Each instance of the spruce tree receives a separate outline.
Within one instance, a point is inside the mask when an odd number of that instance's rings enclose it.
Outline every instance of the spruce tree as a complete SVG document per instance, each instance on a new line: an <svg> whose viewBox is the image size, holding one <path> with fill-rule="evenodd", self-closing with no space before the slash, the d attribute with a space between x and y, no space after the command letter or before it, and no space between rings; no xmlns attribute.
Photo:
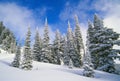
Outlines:
<svg viewBox="0 0 120 81"><path fill-rule="evenodd" d="M67 37L65 35L63 38L63 45L62 46L63 50L63 54L62 58L63 58L64 65L68 66L69 64L70 57L69 57L67 44Z"/></svg>
<svg viewBox="0 0 120 81"><path fill-rule="evenodd" d="M5 26L4 26L2 21L0 21L0 37L2 33L5 28Z"/></svg>
<svg viewBox="0 0 120 81"><path fill-rule="evenodd" d="M87 39L88 39L86 43L86 48L87 46L86 53L84 55L83 67L84 71L83 70L83 75L89 77L94 77L93 65L91 61L91 56L89 48L90 44L89 37L90 39L90 36L88 32L89 32L88 30L87 35ZM88 24L90 25L90 23ZM92 26L90 26L90 27L91 27Z"/></svg>
<svg viewBox="0 0 120 81"><path fill-rule="evenodd" d="M35 42L33 46L33 56L34 60L39 61L41 61L41 51L40 42L40 38L39 34L38 29L36 31Z"/></svg>
<svg viewBox="0 0 120 81"><path fill-rule="evenodd" d="M64 55L65 47L65 43L67 40L65 35L61 36L60 37L60 59L62 59L63 61Z"/></svg>
<svg viewBox="0 0 120 81"><path fill-rule="evenodd" d="M41 60L42 62L51 63L52 62L51 49L49 45L49 39L50 41L49 35L49 31L48 27L47 18L46 18L44 32L43 45L42 49Z"/></svg>
<svg viewBox="0 0 120 81"><path fill-rule="evenodd" d="M10 35L10 30L7 28L5 28L2 32L0 38L0 44L2 44L3 40L7 38L6 37Z"/></svg>
<svg viewBox="0 0 120 81"><path fill-rule="evenodd" d="M96 14L94 17L94 31L93 38L94 40L93 41L95 42L91 43L91 47L90 45L91 49L90 48L91 52L91 57L93 57L92 54L96 55L96 59L98 59L96 63L93 62L95 69L101 70L104 71L111 73L114 73L115 72L114 63L114 57L118 56L117 55L117 51L114 49L113 48L114 45L116 44L115 41L118 40L119 36L119 34L113 31L113 30L106 27L104 27L103 22Z"/></svg>
<svg viewBox="0 0 120 81"><path fill-rule="evenodd" d="M26 37L24 49L24 54L22 64L22 69L29 70L33 69L32 68L32 57L31 52L30 43L31 41L30 40L31 32L29 27L28 30Z"/></svg>
<svg viewBox="0 0 120 81"><path fill-rule="evenodd" d="M16 41L14 39L12 42L11 40L10 49L10 53L15 53L16 49Z"/></svg>
<svg viewBox="0 0 120 81"><path fill-rule="evenodd" d="M73 63L71 59L69 61L69 66L68 66L71 70L73 67Z"/></svg>
<svg viewBox="0 0 120 81"><path fill-rule="evenodd" d="M2 44L2 48L7 51L9 50L9 44L11 44L7 41L9 41L9 36L8 36L3 40Z"/></svg>
<svg viewBox="0 0 120 81"><path fill-rule="evenodd" d="M21 51L20 46L18 44L16 51L15 57L13 63L12 61L12 66L15 67L19 68L20 64Z"/></svg>
<svg viewBox="0 0 120 81"><path fill-rule="evenodd" d="M89 41L89 45L87 47L88 49L86 50L90 52L89 53L91 56L91 61L94 65L94 67L95 69L98 65L98 57L96 53L91 51L93 50L91 49L94 49L94 46L93 45L96 41L94 37L95 31L95 29L94 29L92 24L89 20L88 22L88 28L87 32L88 36L87 37L87 41Z"/></svg>
<svg viewBox="0 0 120 81"><path fill-rule="evenodd" d="M73 37L73 33L71 27L70 28L70 23L68 21L68 25L67 38L67 50L68 56L72 61L74 66L76 67L80 67L80 59L79 56L81 56L77 54L77 52L74 41Z"/></svg>
<svg viewBox="0 0 120 81"><path fill-rule="evenodd" d="M60 53L61 49L60 51L61 42L60 44L60 38L61 38L59 30L57 30L56 33L55 39L53 43L54 51L54 60L56 64L60 64L60 57L61 57Z"/></svg>
<svg viewBox="0 0 120 81"><path fill-rule="evenodd" d="M79 23L77 15L75 15L75 20L76 24L75 31L75 44L78 56L80 57L78 57L80 60L80 66L82 66L82 58L85 52L84 45L83 46L83 41L82 37Z"/></svg>

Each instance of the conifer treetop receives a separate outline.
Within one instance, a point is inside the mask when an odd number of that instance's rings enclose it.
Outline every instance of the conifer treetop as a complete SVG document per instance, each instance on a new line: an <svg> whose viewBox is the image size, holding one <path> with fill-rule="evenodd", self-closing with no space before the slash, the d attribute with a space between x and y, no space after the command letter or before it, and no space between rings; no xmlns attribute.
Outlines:
<svg viewBox="0 0 120 81"><path fill-rule="evenodd" d="M79 16L75 15L75 19L76 25L79 25L79 22L78 17Z"/></svg>

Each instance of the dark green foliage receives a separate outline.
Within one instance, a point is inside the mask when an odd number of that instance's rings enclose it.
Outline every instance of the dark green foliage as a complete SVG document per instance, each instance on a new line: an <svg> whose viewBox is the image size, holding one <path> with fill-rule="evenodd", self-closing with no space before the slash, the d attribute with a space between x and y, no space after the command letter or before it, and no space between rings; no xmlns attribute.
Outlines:
<svg viewBox="0 0 120 81"><path fill-rule="evenodd" d="M2 44L2 48L7 51L12 52L10 53L15 53L15 49L16 48L11 48L12 45L10 45L14 43L14 46L16 46L16 43L15 38L12 32L13 31L11 31L3 25L3 22L0 22L0 44ZM14 49L14 51L12 50Z"/></svg>
<svg viewBox="0 0 120 81"><path fill-rule="evenodd" d="M79 66L82 66L82 58L85 52L84 45L83 46L83 41L82 37L79 23L77 15L75 17L76 24L75 31L75 38L74 36L75 39L74 40L76 49L76 53L78 57L78 59L81 59L79 60L80 62ZM83 52L83 53L82 54L82 52Z"/></svg>
<svg viewBox="0 0 120 81"><path fill-rule="evenodd" d="M52 53L50 44L49 43L50 40L49 35L49 30L47 22L47 20L46 18L45 24L44 35L43 42L42 51L40 52L42 52L41 56L41 60L42 62L51 63L53 62L52 54L50 53Z"/></svg>
<svg viewBox="0 0 120 81"><path fill-rule="evenodd" d="M33 46L33 59L37 61L41 61L41 48L42 50L41 45L41 41L38 30L36 31L35 42Z"/></svg>
<svg viewBox="0 0 120 81"><path fill-rule="evenodd" d="M12 66L15 67L19 68L20 64L20 60L21 52L20 46L17 46L17 48L14 60L12 63Z"/></svg>
<svg viewBox="0 0 120 81"><path fill-rule="evenodd" d="M54 57L52 58L54 58L54 62L57 64L60 64L61 51L60 48L61 45L60 40L61 36L60 35L59 30L57 30L56 33L55 39L53 45L54 51L53 49L54 53Z"/></svg>
<svg viewBox="0 0 120 81"><path fill-rule="evenodd" d="M113 30L106 27L104 27L103 22L96 14L94 17L94 25L93 29L92 26L91 28L89 23L89 29L88 29L89 31L88 32L90 36L88 40L90 41L90 43L89 50L91 55L92 61L93 65L94 63L94 68L97 69L111 73L114 73L115 72L114 63L114 57L118 56L117 55L117 50L116 52L114 48L113 50L113 46L118 43L115 43L116 39L117 41L119 37L119 34L113 31Z"/></svg>
<svg viewBox="0 0 120 81"><path fill-rule="evenodd" d="M24 53L22 65L22 69L29 70L33 69L32 68L32 57L31 53L30 42L31 42L30 39L31 34L30 29L29 27L28 30L25 42Z"/></svg>
<svg viewBox="0 0 120 81"><path fill-rule="evenodd" d="M2 33L5 28L5 25L4 27L2 20L0 23L0 37Z"/></svg>

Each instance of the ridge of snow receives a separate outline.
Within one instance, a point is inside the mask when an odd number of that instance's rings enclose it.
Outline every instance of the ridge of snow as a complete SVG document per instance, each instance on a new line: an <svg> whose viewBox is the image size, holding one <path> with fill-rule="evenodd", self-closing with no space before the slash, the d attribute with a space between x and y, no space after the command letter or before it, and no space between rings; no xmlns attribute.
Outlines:
<svg viewBox="0 0 120 81"><path fill-rule="evenodd" d="M0 57L0 81L120 81L120 76L118 75L108 73L100 71L95 71L95 77L93 78L86 77L82 75L83 69L76 68L70 69L66 66L55 65L53 64L39 62L33 61L33 69L29 71L27 71L17 68L11 67L10 65L13 60L14 56L14 54L6 54L6 52L5 51L0 49L1 50Z"/></svg>

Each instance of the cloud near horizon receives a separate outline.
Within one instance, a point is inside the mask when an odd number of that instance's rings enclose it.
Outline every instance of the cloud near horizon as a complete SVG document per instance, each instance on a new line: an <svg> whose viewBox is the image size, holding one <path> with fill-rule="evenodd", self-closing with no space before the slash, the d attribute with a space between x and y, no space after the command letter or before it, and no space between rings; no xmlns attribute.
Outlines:
<svg viewBox="0 0 120 81"><path fill-rule="evenodd" d="M43 36L42 37L43 33L44 22L43 24L42 20L39 19L39 23L40 22L38 25L37 21L38 20L34 18L34 12L33 14L32 10L30 10L25 7L18 6L17 4L13 3L0 3L0 21L4 21L3 22L7 28L8 27L11 31L13 31L15 35L16 36L18 41L22 41L25 40L25 36L28 28L28 26L30 26L32 34L33 34L31 38L33 40L37 26L39 29L39 31L42 38ZM46 13L46 9L45 7L41 9L39 9L40 15L41 16L42 16ZM50 38L53 39L54 33L52 29L51 28L50 26L49 29L50 30L49 33Z"/></svg>
<svg viewBox="0 0 120 81"><path fill-rule="evenodd" d="M94 0L92 4L88 4L90 3L90 0L85 0L87 1L81 1L77 4L73 4L67 1L64 7L61 11L58 16L59 16L60 21L58 23L50 24L49 24L50 34L49 34L51 41L52 42L54 38L55 34L53 30L53 27L57 27L55 28L60 29L60 32L65 33L66 33L67 25L66 21L70 20L72 29L73 29L75 23L74 22L74 15L76 14L78 15L80 24L81 30L83 36L84 44L86 41L86 35L87 25L87 21L89 18L92 22L93 20L93 16L96 11L98 15L103 18L105 26L110 27L108 28L113 28L116 32L120 33L120 27L119 23L120 19L120 2L119 0L115 0L115 1L110 0L102 1L104 0L98 1ZM14 3L0 3L0 21L3 21L6 27L7 27L14 32L18 40L23 40L25 39L25 35L27 31L27 30L29 23L33 34L32 36L32 40L34 38L36 27L39 27L39 29L41 37L43 37L43 32L44 22L43 17L46 17L47 9L49 7L44 7L40 9L37 9L37 12L39 12L39 17L37 17L41 19L36 19L36 15L33 10L31 10L26 7L20 6ZM92 11L93 11L95 12L91 12ZM49 21L47 22L49 23ZM101 6L102 5L104 6Z"/></svg>

